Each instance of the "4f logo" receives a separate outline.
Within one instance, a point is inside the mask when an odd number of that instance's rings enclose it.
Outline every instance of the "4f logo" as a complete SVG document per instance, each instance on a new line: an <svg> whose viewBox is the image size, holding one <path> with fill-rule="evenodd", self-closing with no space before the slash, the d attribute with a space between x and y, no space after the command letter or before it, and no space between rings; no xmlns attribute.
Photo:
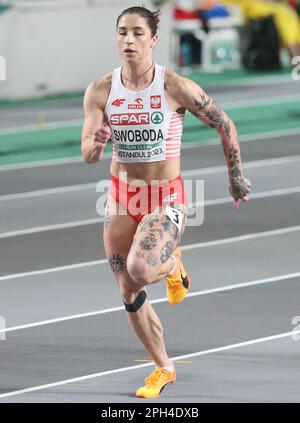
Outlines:
<svg viewBox="0 0 300 423"><path fill-rule="evenodd" d="M161 96L159 95L155 95L157 96L151 96L150 99L150 104L152 109L156 109L161 108Z"/></svg>
<svg viewBox="0 0 300 423"><path fill-rule="evenodd" d="M167 196L167 197L163 199L163 203L173 203L176 199L177 197L177 193L174 193Z"/></svg>
<svg viewBox="0 0 300 423"><path fill-rule="evenodd" d="M125 99L121 98L123 99L117 99L112 102L111 105L118 107L119 107L127 100Z"/></svg>

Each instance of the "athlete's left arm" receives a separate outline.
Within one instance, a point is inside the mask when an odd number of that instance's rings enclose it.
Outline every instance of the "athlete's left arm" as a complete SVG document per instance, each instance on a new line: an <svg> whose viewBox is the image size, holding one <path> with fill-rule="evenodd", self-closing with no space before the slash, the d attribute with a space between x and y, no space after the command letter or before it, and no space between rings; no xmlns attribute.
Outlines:
<svg viewBox="0 0 300 423"><path fill-rule="evenodd" d="M237 136L237 130L235 125L231 119L213 99L195 82L186 78L178 75L174 76L171 90L175 95L181 106L188 110L195 116L205 124L215 129L219 133L227 163L229 180L229 190L231 195L235 201L241 200L248 201L248 195L250 191L251 182L243 176L240 148Z"/></svg>

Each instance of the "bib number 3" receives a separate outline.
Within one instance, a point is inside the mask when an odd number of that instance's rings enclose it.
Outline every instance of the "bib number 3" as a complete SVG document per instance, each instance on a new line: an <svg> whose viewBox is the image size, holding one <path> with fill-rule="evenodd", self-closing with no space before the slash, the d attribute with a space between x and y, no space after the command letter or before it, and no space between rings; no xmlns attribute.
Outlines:
<svg viewBox="0 0 300 423"><path fill-rule="evenodd" d="M179 231L181 231L183 220L183 216L184 216L182 212L172 207L167 205L166 208L166 213L167 215L170 219L177 227Z"/></svg>

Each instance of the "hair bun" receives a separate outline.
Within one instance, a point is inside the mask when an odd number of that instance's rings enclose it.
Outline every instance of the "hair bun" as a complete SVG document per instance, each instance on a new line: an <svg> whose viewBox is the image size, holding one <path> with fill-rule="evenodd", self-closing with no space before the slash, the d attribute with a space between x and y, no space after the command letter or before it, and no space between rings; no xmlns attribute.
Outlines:
<svg viewBox="0 0 300 423"><path fill-rule="evenodd" d="M152 13L154 19L156 23L156 25L158 25L160 21L161 12L159 8L158 10L157 10L153 12Z"/></svg>

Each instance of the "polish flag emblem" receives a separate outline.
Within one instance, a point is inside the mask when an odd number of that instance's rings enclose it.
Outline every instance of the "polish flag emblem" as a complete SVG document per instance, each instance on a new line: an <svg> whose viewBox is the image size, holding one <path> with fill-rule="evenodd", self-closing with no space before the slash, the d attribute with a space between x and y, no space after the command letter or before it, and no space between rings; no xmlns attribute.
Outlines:
<svg viewBox="0 0 300 423"><path fill-rule="evenodd" d="M154 109L162 108L161 107L161 96L159 95L155 95L157 96L151 96L150 99L151 108Z"/></svg>

